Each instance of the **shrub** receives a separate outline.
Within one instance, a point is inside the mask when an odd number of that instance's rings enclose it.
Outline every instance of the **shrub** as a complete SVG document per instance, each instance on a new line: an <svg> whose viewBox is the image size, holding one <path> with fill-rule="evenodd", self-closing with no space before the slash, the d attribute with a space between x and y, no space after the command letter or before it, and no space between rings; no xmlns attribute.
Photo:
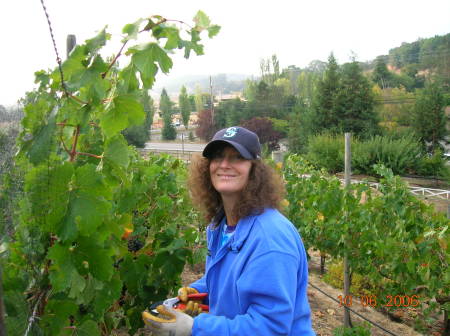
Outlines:
<svg viewBox="0 0 450 336"><path fill-rule="evenodd" d="M343 266L343 260L334 260L329 266L327 272L323 278L325 282L336 288L343 289L343 273L344 275ZM371 284L367 278L357 273L353 272L350 291L358 296L367 295L373 294L373 284Z"/></svg>
<svg viewBox="0 0 450 336"><path fill-rule="evenodd" d="M447 161L440 150L436 150L432 155L424 155L421 159L417 161L416 168L416 173L419 175L433 177L443 177L448 180L450 175L449 168L446 164Z"/></svg>
<svg viewBox="0 0 450 336"><path fill-rule="evenodd" d="M370 336L371 334L370 329L370 325L367 323L362 323L364 324L355 325L351 328L341 326L333 330L333 336Z"/></svg>
<svg viewBox="0 0 450 336"><path fill-rule="evenodd" d="M344 137L325 133L309 138L306 159L317 168L323 168L332 173L339 172L344 170Z"/></svg>
<svg viewBox="0 0 450 336"><path fill-rule="evenodd" d="M352 157L352 171L374 175L373 165L381 163L392 170L394 174L404 174L408 169L412 170L421 154L421 147L419 142L412 136L406 136L399 139L393 139L389 137L377 136L363 142L354 142Z"/></svg>

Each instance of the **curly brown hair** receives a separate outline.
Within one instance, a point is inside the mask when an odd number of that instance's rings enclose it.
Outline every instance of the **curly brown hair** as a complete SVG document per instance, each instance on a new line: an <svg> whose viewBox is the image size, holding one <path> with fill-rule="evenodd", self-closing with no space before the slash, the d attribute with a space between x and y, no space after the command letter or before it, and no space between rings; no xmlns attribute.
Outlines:
<svg viewBox="0 0 450 336"><path fill-rule="evenodd" d="M252 166L249 175L249 180L246 186L242 191L240 200L236 205L233 211L232 217L239 219L243 218L252 214L259 214L263 212L264 208L280 208L280 203L284 197L285 191L283 182L280 176L276 173L274 169L260 160L252 160ZM223 206L221 196L212 185L209 168L210 160L196 153L191 159L191 163L189 169L188 186L193 203L205 216L205 218L209 223Z"/></svg>

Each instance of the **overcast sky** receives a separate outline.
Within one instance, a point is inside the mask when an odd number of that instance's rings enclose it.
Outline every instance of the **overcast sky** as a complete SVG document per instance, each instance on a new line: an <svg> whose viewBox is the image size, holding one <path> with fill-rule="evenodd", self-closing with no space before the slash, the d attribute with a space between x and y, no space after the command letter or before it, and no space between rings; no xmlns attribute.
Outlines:
<svg viewBox="0 0 450 336"><path fill-rule="evenodd" d="M125 1L111 0L44 0L53 25L54 34L60 54L65 57L66 34L75 34L79 43L90 37L108 24L108 31L119 37L123 26L140 18L156 14L189 22L199 9L203 10L213 22L222 26L221 32L213 40L205 40L205 55L192 57L187 62L180 57L174 58L174 66L169 76L159 79L159 83L184 75L230 73L238 73L258 75L260 60L277 53L282 68L293 64L304 68L313 60L326 60L330 52L334 52L339 64L348 61L351 54L355 53L360 61L372 60L404 42L450 33L450 0L379 0L375 1L357 0L281 0L271 1L229 0L225 1L205 0L129 0ZM0 5L0 23L2 46L0 54L1 75L0 80L0 104L7 105L15 103L25 92L33 88L34 71L56 67L56 58L40 0L3 0ZM119 45L111 46L111 52L117 52Z"/></svg>

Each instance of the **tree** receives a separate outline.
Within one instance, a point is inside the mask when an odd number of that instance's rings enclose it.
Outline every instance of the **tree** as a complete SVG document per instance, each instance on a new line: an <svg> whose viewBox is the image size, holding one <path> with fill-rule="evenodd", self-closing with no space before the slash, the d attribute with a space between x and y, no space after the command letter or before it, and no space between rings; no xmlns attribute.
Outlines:
<svg viewBox="0 0 450 336"><path fill-rule="evenodd" d="M281 138L281 133L274 130L273 126L272 121L267 118L254 117L254 118L245 121L240 125L252 131L258 135L261 144L267 144L270 151L279 149L279 145L278 143Z"/></svg>
<svg viewBox="0 0 450 336"><path fill-rule="evenodd" d="M447 118L444 111L445 103L445 99L442 90L437 82L429 82L425 87L425 89L421 90L417 97L413 112L413 127L416 133L420 138L428 152L432 152L441 147L440 142L445 141L446 136L448 133L446 126Z"/></svg>
<svg viewBox="0 0 450 336"><path fill-rule="evenodd" d="M315 119L315 114L311 107L306 104L301 98L297 103L295 107L295 112L290 119L288 135L289 151L295 153L305 153L306 151L309 136L315 134Z"/></svg>
<svg viewBox="0 0 450 336"><path fill-rule="evenodd" d="M179 107L183 122L183 124L187 130L188 127L191 110L191 104L185 86L182 86L181 91L179 97Z"/></svg>
<svg viewBox="0 0 450 336"><path fill-rule="evenodd" d="M335 129L338 123L335 111L335 100L340 88L340 78L339 67L333 53L331 53L328 59L328 63L324 75L323 79L318 82L313 104L314 118L314 123L312 132L316 132L321 129Z"/></svg>
<svg viewBox="0 0 450 336"><path fill-rule="evenodd" d="M163 89L161 94L160 103L160 109L163 119L163 123L164 125L162 131L162 138L165 140L172 140L176 139L176 130L172 122L172 106L173 104L170 99L165 89Z"/></svg>
<svg viewBox="0 0 450 336"><path fill-rule="evenodd" d="M197 125L198 125L197 129L195 130L196 136L205 141L210 141L214 135L217 131L217 127L213 124L211 110L207 109L201 111L198 115Z"/></svg>
<svg viewBox="0 0 450 336"><path fill-rule="evenodd" d="M363 74L358 62L354 61L353 62L344 64L342 68L341 79L339 89L335 97L333 109L337 127L339 131L349 132L366 137L377 133L378 129L378 120L374 109L375 103L374 95L369 80Z"/></svg>
<svg viewBox="0 0 450 336"><path fill-rule="evenodd" d="M374 70L372 74L372 79L377 85L383 89L392 87L392 73L388 71L387 65L385 61L385 57L381 56L380 56L376 58L375 62L375 66Z"/></svg>
<svg viewBox="0 0 450 336"><path fill-rule="evenodd" d="M218 128L222 128L234 126L239 125L244 118L245 114L245 111L247 107L247 103L239 98L237 97L232 100L223 101L219 102L219 104L215 110L215 119L214 121Z"/></svg>
<svg viewBox="0 0 450 336"><path fill-rule="evenodd" d="M148 94L148 90L142 90L142 94L141 101L145 114L145 118L144 122L140 125L131 126L123 131L123 134L128 143L140 148L144 147L146 142L150 139L150 131L155 111L154 102L152 98Z"/></svg>

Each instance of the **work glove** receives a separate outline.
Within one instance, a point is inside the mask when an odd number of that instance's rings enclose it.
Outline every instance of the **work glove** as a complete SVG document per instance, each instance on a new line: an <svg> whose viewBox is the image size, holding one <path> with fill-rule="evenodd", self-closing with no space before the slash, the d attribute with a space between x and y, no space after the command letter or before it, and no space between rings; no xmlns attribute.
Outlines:
<svg viewBox="0 0 450 336"><path fill-rule="evenodd" d="M183 287L178 290L178 296L179 300L187 305L184 309L177 309L179 310L193 317L194 317L202 313L202 308L198 306L201 301L194 300L190 300L188 297L189 294L196 294L200 293L194 288L188 287Z"/></svg>
<svg viewBox="0 0 450 336"><path fill-rule="evenodd" d="M178 291L178 297L183 303L187 303L188 301L188 295L191 294L196 294L200 293L194 288L190 287L181 287Z"/></svg>
<svg viewBox="0 0 450 336"><path fill-rule="evenodd" d="M153 336L191 336L193 324L193 318L183 312L177 311L173 308L160 305L156 309L160 315L155 316L146 311L143 312L142 315L143 320L146 325L146 331L151 331Z"/></svg>
<svg viewBox="0 0 450 336"><path fill-rule="evenodd" d="M190 315L188 316L195 317L199 315L199 314L203 312L202 308L200 307L198 302L190 300L191 301L188 301L185 308L183 309L178 309L180 308L179 306L177 310L178 310L184 313Z"/></svg>

